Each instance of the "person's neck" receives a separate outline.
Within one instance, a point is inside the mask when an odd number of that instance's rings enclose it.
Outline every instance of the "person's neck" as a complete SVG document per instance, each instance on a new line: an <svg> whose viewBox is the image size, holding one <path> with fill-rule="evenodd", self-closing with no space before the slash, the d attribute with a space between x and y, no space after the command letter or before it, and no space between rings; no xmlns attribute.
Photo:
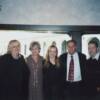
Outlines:
<svg viewBox="0 0 100 100"><path fill-rule="evenodd" d="M19 58L19 54L12 54L12 56L14 59L18 59Z"/></svg>
<svg viewBox="0 0 100 100"><path fill-rule="evenodd" d="M32 55L33 60L37 63L39 59L39 55Z"/></svg>
<svg viewBox="0 0 100 100"><path fill-rule="evenodd" d="M50 58L50 62L55 65L55 58Z"/></svg>
<svg viewBox="0 0 100 100"><path fill-rule="evenodd" d="M67 52L69 53L70 56L71 54L73 56L76 52L76 51L72 53Z"/></svg>
<svg viewBox="0 0 100 100"><path fill-rule="evenodd" d="M94 58L98 55L99 55L99 52L98 52L91 57Z"/></svg>
<svg viewBox="0 0 100 100"><path fill-rule="evenodd" d="M95 58L96 54L94 55L92 55L91 58Z"/></svg>

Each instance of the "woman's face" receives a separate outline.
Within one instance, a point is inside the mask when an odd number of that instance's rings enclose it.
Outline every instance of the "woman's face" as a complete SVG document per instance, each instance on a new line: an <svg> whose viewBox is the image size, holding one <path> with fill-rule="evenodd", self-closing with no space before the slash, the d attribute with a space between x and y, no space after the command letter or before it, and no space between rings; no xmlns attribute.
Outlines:
<svg viewBox="0 0 100 100"><path fill-rule="evenodd" d="M14 43L12 43L11 52L12 54L17 55L20 53L20 44L16 42Z"/></svg>
<svg viewBox="0 0 100 100"><path fill-rule="evenodd" d="M36 44L32 49L31 51L33 56L38 56L40 52L40 50Z"/></svg>
<svg viewBox="0 0 100 100"><path fill-rule="evenodd" d="M57 56L57 52L56 48L51 48L49 51L49 58L55 58Z"/></svg>

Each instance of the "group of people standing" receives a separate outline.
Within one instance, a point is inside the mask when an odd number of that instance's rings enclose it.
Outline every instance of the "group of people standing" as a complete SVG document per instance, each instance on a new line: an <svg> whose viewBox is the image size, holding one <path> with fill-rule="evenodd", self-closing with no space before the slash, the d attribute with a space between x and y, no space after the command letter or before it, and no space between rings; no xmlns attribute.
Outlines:
<svg viewBox="0 0 100 100"><path fill-rule="evenodd" d="M8 45L7 53L1 56L0 59L0 100L82 100L80 99L95 100L96 95L100 95L100 63L99 44L94 41L90 41L88 44L88 50L90 57L88 60L85 55L77 51L77 42L74 40L69 40L66 45L67 45L67 49L66 53L63 54L58 57L58 50L55 44L48 47L47 53L45 58L43 58L40 54L41 47L39 43L35 41L30 44L30 48L31 54L26 58L25 58L20 54L20 50L21 46L19 41L17 40L11 40Z"/></svg>

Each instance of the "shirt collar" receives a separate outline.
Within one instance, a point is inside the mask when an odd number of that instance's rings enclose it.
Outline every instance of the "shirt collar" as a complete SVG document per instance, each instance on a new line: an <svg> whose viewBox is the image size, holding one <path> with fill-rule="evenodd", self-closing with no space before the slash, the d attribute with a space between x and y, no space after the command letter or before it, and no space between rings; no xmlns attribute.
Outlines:
<svg viewBox="0 0 100 100"><path fill-rule="evenodd" d="M72 55L69 53L68 52L68 56L73 56L77 55L77 52L76 52Z"/></svg>
<svg viewBox="0 0 100 100"><path fill-rule="evenodd" d="M95 56L96 57L91 58L94 59L98 60L100 55L98 52Z"/></svg>

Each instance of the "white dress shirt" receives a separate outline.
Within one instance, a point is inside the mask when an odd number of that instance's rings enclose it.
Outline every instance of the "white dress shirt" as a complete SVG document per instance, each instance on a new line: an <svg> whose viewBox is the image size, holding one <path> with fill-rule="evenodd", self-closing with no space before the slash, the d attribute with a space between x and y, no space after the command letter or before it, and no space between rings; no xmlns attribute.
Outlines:
<svg viewBox="0 0 100 100"><path fill-rule="evenodd" d="M100 53L98 53L93 57L91 58L94 59L98 60L100 55Z"/></svg>
<svg viewBox="0 0 100 100"><path fill-rule="evenodd" d="M72 56L73 56L74 64L74 78L73 82L77 82L82 80L81 71L80 66L79 57L77 52L75 52ZM67 78L66 76L67 79L65 80L70 81L68 80L69 68L71 59L71 54L68 53L67 58Z"/></svg>

